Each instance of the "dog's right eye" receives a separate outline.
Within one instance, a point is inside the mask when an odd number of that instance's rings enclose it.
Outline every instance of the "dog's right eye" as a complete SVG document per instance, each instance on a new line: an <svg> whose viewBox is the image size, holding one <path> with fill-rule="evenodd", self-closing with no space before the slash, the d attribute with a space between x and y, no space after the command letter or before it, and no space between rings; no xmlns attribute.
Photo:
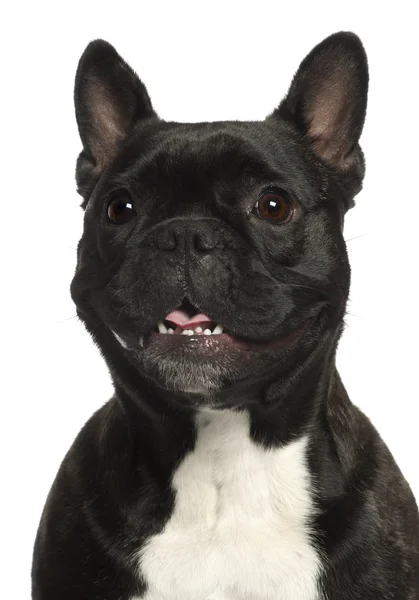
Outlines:
<svg viewBox="0 0 419 600"><path fill-rule="evenodd" d="M135 210L134 210L132 201L128 194L122 194L113 198L108 205L107 213L110 221L115 224L123 224L127 222L133 218L136 214Z"/></svg>

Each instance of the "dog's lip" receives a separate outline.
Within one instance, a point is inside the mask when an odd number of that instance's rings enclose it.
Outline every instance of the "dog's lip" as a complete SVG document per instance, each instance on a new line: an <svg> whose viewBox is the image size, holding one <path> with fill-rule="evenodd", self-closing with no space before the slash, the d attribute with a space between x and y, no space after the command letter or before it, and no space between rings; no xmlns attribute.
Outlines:
<svg viewBox="0 0 419 600"><path fill-rule="evenodd" d="M284 350L296 344L313 323L314 316L305 320L302 325L298 326L287 332L270 340L252 340L243 338L229 332L213 335L190 335L192 336L163 334L153 331L139 338L138 343L127 342L120 336L112 330L112 332L121 345L127 350L136 351L143 349L147 349L150 345L154 345L166 348L183 348L187 347L199 349L204 348L209 350L222 347L246 351L266 352L267 351Z"/></svg>
<svg viewBox="0 0 419 600"><path fill-rule="evenodd" d="M302 336L308 327L310 319L301 326L293 329L287 333L270 340L250 340L242 338L230 333L223 333L215 335L192 335L190 336L161 334L154 331L143 339L144 349L152 343L174 344L173 346L192 344L197 348L202 346L211 347L224 345L232 347L236 349L247 351L269 351L285 349L295 344Z"/></svg>

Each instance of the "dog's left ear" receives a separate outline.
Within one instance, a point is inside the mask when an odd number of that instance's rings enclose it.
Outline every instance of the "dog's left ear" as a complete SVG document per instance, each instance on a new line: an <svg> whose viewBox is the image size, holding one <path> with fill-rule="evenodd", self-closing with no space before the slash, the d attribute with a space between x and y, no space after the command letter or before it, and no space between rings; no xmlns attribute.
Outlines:
<svg viewBox="0 0 419 600"><path fill-rule="evenodd" d="M294 77L288 93L280 105L269 118L283 118L293 122L297 127L310 141L314 153L327 164L342 172L361 169L361 178L363 174L363 156L358 144L362 131L366 113L368 86L368 68L366 55L360 39L353 33L341 32L332 35L315 47L303 61Z"/></svg>

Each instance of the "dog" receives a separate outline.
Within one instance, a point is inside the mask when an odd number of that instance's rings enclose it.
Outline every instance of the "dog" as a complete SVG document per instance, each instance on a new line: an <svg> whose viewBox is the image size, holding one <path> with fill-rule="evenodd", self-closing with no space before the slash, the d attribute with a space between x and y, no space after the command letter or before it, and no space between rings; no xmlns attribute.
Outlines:
<svg viewBox="0 0 419 600"><path fill-rule="evenodd" d="M419 599L419 519L415 498L384 442L368 418L349 399L335 365L336 348L342 332L350 284L350 268L342 231L345 217L362 185L366 163L359 142L365 119L369 78L366 54L357 35L341 31L320 42L301 63L283 100L263 122L180 123L164 121L156 114L144 84L110 44L98 39L88 45L80 60L75 81L75 109L82 145L76 168L77 188L83 199L84 224L71 291L78 315L105 359L114 384L114 396L87 421L63 461L47 499L35 541L32 571L33 600L411 600Z"/></svg>

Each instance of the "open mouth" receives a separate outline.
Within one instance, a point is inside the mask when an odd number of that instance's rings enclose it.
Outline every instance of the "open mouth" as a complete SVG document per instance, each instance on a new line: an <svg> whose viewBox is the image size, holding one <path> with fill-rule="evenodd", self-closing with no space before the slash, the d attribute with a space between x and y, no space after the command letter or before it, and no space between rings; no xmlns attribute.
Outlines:
<svg viewBox="0 0 419 600"><path fill-rule="evenodd" d="M158 323L154 331L155 333L172 335L195 336L205 336L227 334L232 335L226 328L221 325L214 322L207 316L191 305L188 301L184 300L181 306L168 314L162 322Z"/></svg>
<svg viewBox="0 0 419 600"><path fill-rule="evenodd" d="M307 319L301 326L271 340L250 340L236 335L221 324L214 322L185 299L179 307L171 312L146 335L140 338L137 344L128 343L114 332L115 336L124 348L133 350L152 346L161 349L178 348L189 349L196 352L225 349L252 351L268 351L285 349L296 344L306 331L313 320L312 318Z"/></svg>
<svg viewBox="0 0 419 600"><path fill-rule="evenodd" d="M151 343L161 344L166 340L176 345L186 343L198 351L202 347L208 349L213 348L228 347L243 350L271 351L286 348L297 343L308 327L312 319L307 320L302 325L281 336L268 340L248 340L233 333L221 324L217 323L201 312L185 298L180 307L166 315L164 320L158 323L151 333L142 340L142 344L145 348Z"/></svg>

